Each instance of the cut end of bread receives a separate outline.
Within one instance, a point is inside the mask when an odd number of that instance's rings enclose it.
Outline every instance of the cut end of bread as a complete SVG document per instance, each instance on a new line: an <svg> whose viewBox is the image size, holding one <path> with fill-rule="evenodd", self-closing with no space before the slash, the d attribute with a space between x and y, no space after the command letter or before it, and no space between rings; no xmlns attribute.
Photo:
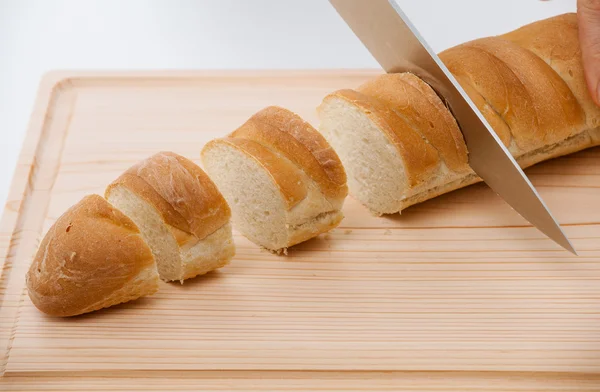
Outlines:
<svg viewBox="0 0 600 392"><path fill-rule="evenodd" d="M134 221L139 228L144 239L148 244L155 258L159 274L162 279L167 281L172 280L178 280L183 274L181 262L181 258L179 254L179 246L176 239L170 230L168 225L164 223L162 216L154 207L140 196L125 186L118 185L109 189L106 194L107 200L113 205Z"/></svg>
<svg viewBox="0 0 600 392"><path fill-rule="evenodd" d="M122 185L115 185L107 190L107 199L135 222L138 226L144 239L148 244L154 255L160 277L163 281L180 281L200 275L222 267L228 263L235 253L235 248L231 234L231 226L229 222L202 240L190 233L184 232L167 224L158 210L144 198L127 187Z"/></svg>
<svg viewBox="0 0 600 392"><path fill-rule="evenodd" d="M160 277L165 281L180 281L209 272L226 264L236 252L231 236L230 209L223 197L206 173L190 160L171 152L161 152L133 166L107 188L106 198L135 222L140 229L142 235L149 245L155 257Z"/></svg>
<svg viewBox="0 0 600 392"><path fill-rule="evenodd" d="M374 214L379 215L397 213L412 204L415 199L426 200L429 191L470 173L465 171L460 160L456 159L453 165L461 169L457 172L450 170L441 156L455 154L454 147L441 154L422 133L416 131L415 121L406 119L377 98L351 90L341 90L326 97L318 109L320 120L320 130L339 155L346 169L350 193ZM448 143L455 144L453 137L443 139Z"/></svg>
<svg viewBox="0 0 600 392"><path fill-rule="evenodd" d="M277 252L313 237L336 226L343 216L340 211L346 192L342 192L340 198L328 198L322 190L321 185L308 175L310 165L302 165L303 160L296 157L292 160L274 146L269 146L240 136L214 140L206 145L202 152L202 158L204 166L232 209L233 222L237 229L253 242L267 249ZM303 188L296 194L302 194L303 198L292 205L287 201L285 187L290 178L296 178L294 186ZM302 127L296 131L301 132Z"/></svg>
<svg viewBox="0 0 600 392"><path fill-rule="evenodd" d="M225 198L231 209L233 222L236 228L252 241L268 249L279 249L287 245L286 215L288 204L271 175L257 159L249 153L222 140L215 140L206 145L202 153L202 159L205 168Z"/></svg>
<svg viewBox="0 0 600 392"><path fill-rule="evenodd" d="M386 135L371 119L363 110L350 102L335 95L329 95L323 102L319 108L320 124L319 130L333 147L339 156L347 172L350 193L364 205L373 211L380 213L394 213L400 211L403 199L406 195L408 188L404 165L400 154Z"/></svg>

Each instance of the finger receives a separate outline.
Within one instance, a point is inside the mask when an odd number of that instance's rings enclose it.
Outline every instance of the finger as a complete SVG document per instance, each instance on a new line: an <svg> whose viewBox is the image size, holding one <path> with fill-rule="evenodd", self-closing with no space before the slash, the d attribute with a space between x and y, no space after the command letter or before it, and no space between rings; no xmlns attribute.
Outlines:
<svg viewBox="0 0 600 392"><path fill-rule="evenodd" d="M596 104L600 106L600 0L578 0L577 5L578 9L579 35L582 53L583 62L587 85L589 91Z"/></svg>

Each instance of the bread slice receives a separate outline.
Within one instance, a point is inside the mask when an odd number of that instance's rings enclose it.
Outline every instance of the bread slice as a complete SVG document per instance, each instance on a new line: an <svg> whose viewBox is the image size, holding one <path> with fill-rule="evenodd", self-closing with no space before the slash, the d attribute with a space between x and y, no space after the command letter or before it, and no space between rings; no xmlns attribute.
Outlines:
<svg viewBox="0 0 600 392"><path fill-rule="evenodd" d="M97 194L86 197L59 217L44 238L26 276L27 287L31 300L39 310L53 316L74 316L132 300L155 293L158 289L159 279L151 250L146 244L134 222Z"/></svg>
<svg viewBox="0 0 600 392"><path fill-rule="evenodd" d="M397 73L395 74L385 74L368 81L359 87L357 91L371 97L375 97L379 101L391 108L418 134L434 148L438 151L440 158L450 171L457 173L464 173L470 171L468 164L468 155L463 136L455 119L434 90L426 83L414 74L408 73Z"/></svg>
<svg viewBox="0 0 600 392"><path fill-rule="evenodd" d="M339 155L348 174L348 184L352 195L376 214L395 213L404 208L406 200L426 186L444 179L448 169L441 161L440 154L407 120L381 101L362 93L351 90L340 90L327 96L317 110L321 120L319 129Z"/></svg>
<svg viewBox="0 0 600 392"><path fill-rule="evenodd" d="M269 250L280 252L289 247L312 238L337 226L343 217L341 210L347 191L345 172L337 155L326 141L312 126L290 111L277 107L269 107L257 113L227 138L214 140L207 144L202 151L203 164L231 207L235 227L249 239Z"/></svg>
<svg viewBox="0 0 600 392"><path fill-rule="evenodd" d="M203 274L226 265L235 253L235 247L231 236L230 209L222 196L208 176L196 165L188 159L170 152L161 152L133 166L107 187L105 195L108 201L121 210L137 224L144 238L151 248L157 263L159 275L164 281L180 281Z"/></svg>

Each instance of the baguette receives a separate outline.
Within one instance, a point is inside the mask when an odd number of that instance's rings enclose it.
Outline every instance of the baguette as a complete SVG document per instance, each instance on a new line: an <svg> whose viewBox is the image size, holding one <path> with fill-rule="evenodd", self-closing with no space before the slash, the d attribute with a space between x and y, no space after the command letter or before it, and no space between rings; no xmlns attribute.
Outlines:
<svg viewBox="0 0 600 392"><path fill-rule="evenodd" d="M26 276L26 280L29 296L36 307L44 313L54 316L74 316L132 300L155 293L158 289L159 278L151 250L146 244L134 222L97 194L86 197L59 217L44 238Z"/></svg>
<svg viewBox="0 0 600 392"><path fill-rule="evenodd" d="M289 247L312 238L337 226L343 217L341 210L347 191L345 172L337 155L322 136L309 124L293 113L280 107L269 107L260 111L227 137L209 142L201 152L203 164L231 207L234 225L249 239L267 249L278 252L284 251Z"/></svg>
<svg viewBox="0 0 600 392"><path fill-rule="evenodd" d="M600 110L593 102L586 88L579 44L576 14L567 14L537 22L501 36L480 39L457 46L441 53L441 58L522 167L527 167L544 160L567 154L600 144ZM340 90L328 95L318 109L321 132L338 153L347 171L350 193L375 214L397 213L412 205L480 180L468 166L466 146L456 123L442 101L431 88L413 74L380 75L354 90Z"/></svg>
<svg viewBox="0 0 600 392"><path fill-rule="evenodd" d="M107 187L105 194L106 199L132 219L139 227L144 238L151 248L157 263L159 275L164 281L180 281L203 274L226 265L235 253L235 247L231 235L230 210L225 200L209 177L196 165L188 159L170 152L161 152L133 166Z"/></svg>

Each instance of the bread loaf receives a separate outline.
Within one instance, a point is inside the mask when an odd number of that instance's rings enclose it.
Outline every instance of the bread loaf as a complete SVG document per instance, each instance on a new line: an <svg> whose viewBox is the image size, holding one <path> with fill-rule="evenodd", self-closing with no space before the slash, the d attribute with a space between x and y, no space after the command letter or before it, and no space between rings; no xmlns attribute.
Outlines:
<svg viewBox="0 0 600 392"><path fill-rule="evenodd" d="M458 126L442 101L432 89L414 75L405 73L379 76L354 90L341 90L328 95L319 107L320 130L339 155L348 173L348 184L351 194L376 214L394 213L438 195L480 181L468 166L466 147ZM599 120L600 110L593 102L586 89L578 37L576 14L567 14L534 23L502 36L479 39L444 51L440 57L465 90L522 167L600 144Z"/></svg>
<svg viewBox="0 0 600 392"><path fill-rule="evenodd" d="M43 312L56 316L71 316L89 312L152 294L158 290L159 277L166 281L187 279L224 266L234 255L235 249L231 235L230 210L224 199L207 175L195 164L182 156L169 152L161 152L135 165L107 187L105 199L97 195L88 196L61 216L45 236L27 275L27 285L32 302Z"/></svg>
<svg viewBox="0 0 600 392"><path fill-rule="evenodd" d="M158 289L159 278L151 250L146 244L134 222L97 194L86 197L59 217L44 238L26 276L27 287L31 300L40 311L55 316L72 316L93 311L155 293Z"/></svg>
<svg viewBox="0 0 600 392"><path fill-rule="evenodd" d="M196 165L186 158L170 152L161 152L133 166L107 187L105 196L107 200L131 218L139 227L142 235L151 248L157 263L159 275L164 281L179 281L203 274L226 265L236 252L231 234L230 210L225 200L209 177Z"/></svg>
<svg viewBox="0 0 600 392"><path fill-rule="evenodd" d="M203 165L231 207L235 227L252 241L270 250L280 251L325 232L338 225L343 217L341 210L347 191L345 172L337 155L322 136L309 124L290 111L277 107L269 107L260 111L227 137L209 142L202 151Z"/></svg>

